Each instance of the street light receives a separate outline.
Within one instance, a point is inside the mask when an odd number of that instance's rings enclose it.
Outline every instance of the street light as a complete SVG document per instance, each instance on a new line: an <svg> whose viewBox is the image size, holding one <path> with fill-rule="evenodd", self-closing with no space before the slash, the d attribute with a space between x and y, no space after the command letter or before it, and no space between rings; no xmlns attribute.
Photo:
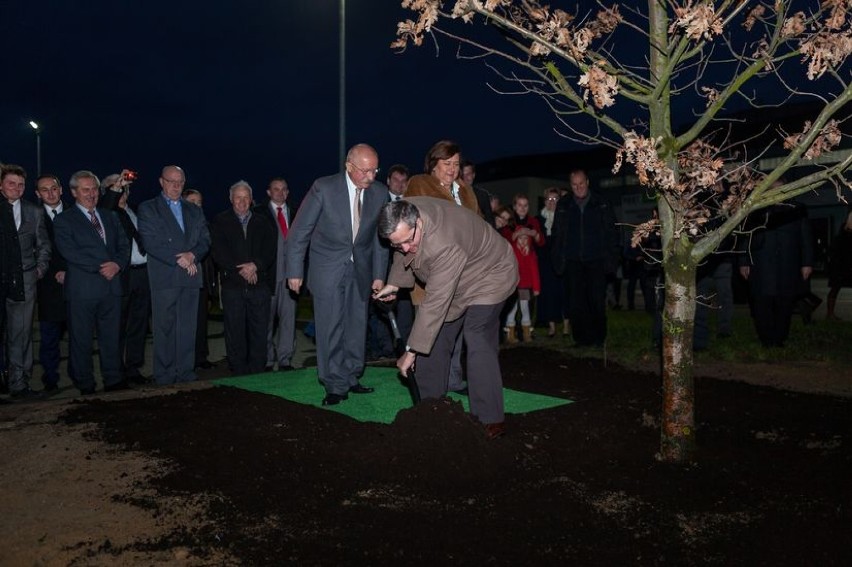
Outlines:
<svg viewBox="0 0 852 567"><path fill-rule="evenodd" d="M41 133L40 127L38 123L30 119L29 124L35 131L36 137L36 151L37 165L36 169L37 171L37 175L41 175L41 154L40 131Z"/></svg>

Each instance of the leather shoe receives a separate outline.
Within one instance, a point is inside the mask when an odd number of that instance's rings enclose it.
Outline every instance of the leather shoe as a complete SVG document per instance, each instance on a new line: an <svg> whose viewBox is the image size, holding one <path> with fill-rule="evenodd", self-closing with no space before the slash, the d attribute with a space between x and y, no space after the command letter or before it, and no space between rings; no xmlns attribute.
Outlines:
<svg viewBox="0 0 852 567"><path fill-rule="evenodd" d="M58 390L59 388L57 383L45 383L43 389L44 392L53 392Z"/></svg>
<svg viewBox="0 0 852 567"><path fill-rule="evenodd" d="M336 405L345 400L348 399L348 395L344 394L341 395L337 394L328 393L322 401L322 405L325 406L332 405Z"/></svg>
<svg viewBox="0 0 852 567"><path fill-rule="evenodd" d="M89 387L85 388L80 388L79 390L81 395L84 396L94 395L96 392L95 387Z"/></svg>
<svg viewBox="0 0 852 567"><path fill-rule="evenodd" d="M295 370L295 369L292 365L288 364L287 365L281 366L280 365L278 371L285 372Z"/></svg>
<svg viewBox="0 0 852 567"><path fill-rule="evenodd" d="M267 365L264 367L264 371L267 372L273 372L275 369L274 365Z"/></svg>
<svg viewBox="0 0 852 567"><path fill-rule="evenodd" d="M360 384L355 385L350 387L349 392L356 394L366 394L374 392L374 388L370 387L366 387Z"/></svg>
<svg viewBox="0 0 852 567"><path fill-rule="evenodd" d="M31 390L28 386L23 389L11 392L10 395L11 398L16 401L31 401L36 400L44 398L43 397L42 393Z"/></svg>
<svg viewBox="0 0 852 567"><path fill-rule="evenodd" d="M216 366L211 362L205 359L201 361L200 361L196 364L196 368L205 369L210 369Z"/></svg>
<svg viewBox="0 0 852 567"><path fill-rule="evenodd" d="M467 388L466 386L461 389L452 391L453 393L464 396L468 396L469 395L468 386Z"/></svg>
<svg viewBox="0 0 852 567"><path fill-rule="evenodd" d="M104 392L110 392L131 389L126 381L122 380L122 381L112 384L104 385Z"/></svg>
<svg viewBox="0 0 852 567"><path fill-rule="evenodd" d="M486 437L489 439L495 439L501 437L505 435L505 426L504 422L500 422L496 423L492 423L484 425Z"/></svg>

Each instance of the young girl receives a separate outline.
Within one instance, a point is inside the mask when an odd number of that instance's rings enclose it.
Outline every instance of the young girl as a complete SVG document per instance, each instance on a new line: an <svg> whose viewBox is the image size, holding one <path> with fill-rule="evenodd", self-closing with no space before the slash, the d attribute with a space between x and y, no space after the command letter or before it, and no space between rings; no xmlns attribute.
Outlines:
<svg viewBox="0 0 852 567"><path fill-rule="evenodd" d="M533 247L544 245L545 239L539 223L537 219L528 215L529 209L529 200L524 194L517 194L513 199L513 207L515 214L514 223L501 229L501 233L511 243L517 259L520 277L515 302L507 316L505 325L506 339L509 344L518 342L515 331L517 310L519 306L521 313L521 323L524 342L532 342L532 333L530 311L530 298L540 294L540 277L537 256Z"/></svg>

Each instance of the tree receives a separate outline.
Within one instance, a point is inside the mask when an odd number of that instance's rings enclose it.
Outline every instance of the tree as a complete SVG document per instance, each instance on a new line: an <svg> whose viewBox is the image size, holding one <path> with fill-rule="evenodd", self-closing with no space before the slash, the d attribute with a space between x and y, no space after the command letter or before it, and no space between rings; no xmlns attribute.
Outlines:
<svg viewBox="0 0 852 567"><path fill-rule="evenodd" d="M744 0L648 0L644 11L616 4L580 16L539 4L536 0L457 0L447 13L439 0L402 0L402 7L416 12L416 18L399 23L394 48L402 51L409 45L420 46L429 34L437 43L442 36L459 44L459 57L485 60L515 91L541 96L555 116L563 135L577 141L610 145L615 151L615 172L626 162L634 167L641 183L657 197L658 219L636 227L634 241L657 229L661 234L665 286L661 460L681 463L694 457L695 443L692 339L696 299L696 270L700 263L754 211L832 183L839 196L852 185L846 171L852 162L852 154L835 163L817 166L814 171L793 181L778 183L799 160L813 160L842 142L841 125L852 91L846 60L852 49L852 0L777 0L773 3ZM818 112L795 133L776 132L776 140L755 155L745 140L730 140L731 126L721 119L723 111L739 99L759 109L758 91L783 94L772 105L803 99L819 101ZM765 175L756 169L756 160L769 151L782 151L783 158L777 168ZM685 128L676 130L672 115L685 116L689 110L695 119ZM619 118L619 107L631 104L632 123ZM465 24L489 24L490 30Z"/></svg>

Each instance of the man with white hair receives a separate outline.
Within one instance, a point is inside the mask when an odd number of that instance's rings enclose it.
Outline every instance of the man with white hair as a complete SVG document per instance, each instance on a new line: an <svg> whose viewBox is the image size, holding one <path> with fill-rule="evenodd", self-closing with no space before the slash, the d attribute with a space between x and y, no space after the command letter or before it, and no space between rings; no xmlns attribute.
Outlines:
<svg viewBox="0 0 852 567"><path fill-rule="evenodd" d="M238 181L230 187L230 200L232 207L216 216L211 224L212 256L220 271L222 285L221 294L224 316L224 333L228 361L231 372L236 375L257 373L263 371L267 358L267 330L270 314L270 303L275 282L277 237L275 227L265 215L252 212L252 189L246 181Z"/></svg>

